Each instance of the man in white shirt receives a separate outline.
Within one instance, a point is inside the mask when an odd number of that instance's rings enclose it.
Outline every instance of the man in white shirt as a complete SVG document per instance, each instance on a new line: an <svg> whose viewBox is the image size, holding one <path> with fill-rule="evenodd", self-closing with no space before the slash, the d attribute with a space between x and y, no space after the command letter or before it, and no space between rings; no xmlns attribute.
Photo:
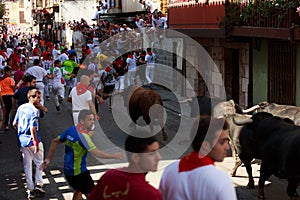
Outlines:
<svg viewBox="0 0 300 200"><path fill-rule="evenodd" d="M55 60L54 63L54 68L50 68L50 74L53 80L52 81L52 91L54 95L56 108L57 111L60 111L60 105L64 99L65 90L64 86L64 82L63 75L68 74L69 73L62 68L61 67L61 61L59 60Z"/></svg>
<svg viewBox="0 0 300 200"><path fill-rule="evenodd" d="M133 84L134 84L135 75L137 67L136 66L136 59L132 53L130 51L128 54L128 58L126 60L127 66L126 64L125 71L127 68L127 86L129 86Z"/></svg>
<svg viewBox="0 0 300 200"><path fill-rule="evenodd" d="M59 59L59 56L61 53L59 49L59 45L57 44L56 44L54 49L52 51L53 59L55 60Z"/></svg>
<svg viewBox="0 0 300 200"><path fill-rule="evenodd" d="M151 50L151 48L147 48L147 53L145 57L146 64L147 62L145 74L146 78L147 81L150 86L154 79L154 69L156 57L155 52L154 54Z"/></svg>
<svg viewBox="0 0 300 200"><path fill-rule="evenodd" d="M236 200L236 193L231 179L227 174L215 168L214 163L223 161L226 156L229 149L229 142L226 130L230 127L224 118L213 118L209 116L200 116L194 123L191 130L192 146L193 150L194 151L166 167L161 178L160 185L159 187L163 195L163 199L181 200L200 199L218 200L222 199L227 200Z"/></svg>
<svg viewBox="0 0 300 200"><path fill-rule="evenodd" d="M62 63L67 60L69 59L68 53L68 49L66 48L64 48L61 55L60 54L59 59L61 62Z"/></svg>
<svg viewBox="0 0 300 200"><path fill-rule="evenodd" d="M44 77L51 78L50 76L45 69L41 67L41 64L39 59L35 59L33 62L33 66L27 69L27 72L26 70L25 75L28 74L30 74L36 77L36 82L37 80L36 87L39 91L41 94L41 104L44 105L44 90L45 86L43 82Z"/></svg>
<svg viewBox="0 0 300 200"><path fill-rule="evenodd" d="M72 108L74 125L77 125L78 123L78 116L80 111L86 109L91 110L95 115L97 120L101 119L100 118L96 111L92 98L92 94L91 93L88 89L88 86L90 82L89 76L83 75L80 77L80 81L71 91L68 98L68 102L71 102L72 104Z"/></svg>

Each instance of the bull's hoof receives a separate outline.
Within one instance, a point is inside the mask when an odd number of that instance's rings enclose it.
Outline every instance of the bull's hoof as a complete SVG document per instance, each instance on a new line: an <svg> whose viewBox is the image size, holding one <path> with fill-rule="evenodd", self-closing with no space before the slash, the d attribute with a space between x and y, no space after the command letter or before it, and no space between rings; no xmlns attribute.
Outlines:
<svg viewBox="0 0 300 200"><path fill-rule="evenodd" d="M246 187L248 189L253 189L254 187L254 182L249 182Z"/></svg>

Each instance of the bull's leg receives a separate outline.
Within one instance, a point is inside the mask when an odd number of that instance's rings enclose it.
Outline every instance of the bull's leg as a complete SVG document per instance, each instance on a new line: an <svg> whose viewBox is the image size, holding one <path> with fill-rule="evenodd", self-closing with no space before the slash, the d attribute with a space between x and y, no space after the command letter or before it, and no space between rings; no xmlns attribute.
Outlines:
<svg viewBox="0 0 300 200"><path fill-rule="evenodd" d="M298 187L299 181L298 179L288 179L288 186L286 191L288 195L288 196L292 199L290 200L299 199L299 197L296 191L297 187Z"/></svg>
<svg viewBox="0 0 300 200"><path fill-rule="evenodd" d="M267 199L265 198L264 187L265 182L272 174L272 172L266 168L264 163L262 160L260 171L259 185L258 194L258 198L261 199Z"/></svg>
<svg viewBox="0 0 300 200"><path fill-rule="evenodd" d="M232 170L231 169L230 175L234 177L235 175L236 177L236 172L239 166L240 167L242 164L242 162L239 158L238 156L236 162L235 160L235 165Z"/></svg>
<svg viewBox="0 0 300 200"><path fill-rule="evenodd" d="M164 127L162 127L162 133L163 139L164 141L168 140L168 136L164 129Z"/></svg>
<svg viewBox="0 0 300 200"><path fill-rule="evenodd" d="M247 173L248 173L248 180L247 189L253 189L254 187L254 179L252 174L252 170L251 163L252 158L244 152L239 155L242 162L245 165Z"/></svg>

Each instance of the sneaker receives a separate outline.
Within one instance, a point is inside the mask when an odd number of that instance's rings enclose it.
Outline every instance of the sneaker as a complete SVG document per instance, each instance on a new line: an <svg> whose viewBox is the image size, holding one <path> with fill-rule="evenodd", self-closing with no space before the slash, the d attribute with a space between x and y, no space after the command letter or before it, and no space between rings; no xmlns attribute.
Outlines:
<svg viewBox="0 0 300 200"><path fill-rule="evenodd" d="M34 191L36 194L40 196L40 195L44 195L46 193L44 189L43 190L42 186L38 185L36 185Z"/></svg>
<svg viewBox="0 0 300 200"><path fill-rule="evenodd" d="M9 126L5 126L4 131L9 131Z"/></svg>
<svg viewBox="0 0 300 200"><path fill-rule="evenodd" d="M35 190L30 191L29 189L27 192L27 199L33 199L39 196L37 194L35 191Z"/></svg>
<svg viewBox="0 0 300 200"><path fill-rule="evenodd" d="M56 106L56 110L59 111L60 111L60 107L58 106Z"/></svg>
<svg viewBox="0 0 300 200"><path fill-rule="evenodd" d="M50 97L48 96L46 96L46 100L50 100Z"/></svg>
<svg viewBox="0 0 300 200"><path fill-rule="evenodd" d="M63 97L59 96L58 97L59 104L61 104L63 101Z"/></svg>

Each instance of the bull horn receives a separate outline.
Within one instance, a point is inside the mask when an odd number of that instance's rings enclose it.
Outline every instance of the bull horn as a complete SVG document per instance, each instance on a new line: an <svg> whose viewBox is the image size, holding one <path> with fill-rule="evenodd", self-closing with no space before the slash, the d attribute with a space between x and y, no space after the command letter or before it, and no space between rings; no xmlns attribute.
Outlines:
<svg viewBox="0 0 300 200"><path fill-rule="evenodd" d="M258 105L256 105L248 109L244 110L241 111L244 113L248 113L256 110L260 108L260 106Z"/></svg>
<svg viewBox="0 0 300 200"><path fill-rule="evenodd" d="M181 104L188 103L192 101L192 98L190 98L186 99L178 102Z"/></svg>
<svg viewBox="0 0 300 200"><path fill-rule="evenodd" d="M250 119L246 119L238 121L235 119L235 116L233 116L233 122L237 125L242 126L253 122L253 120L249 118Z"/></svg>

